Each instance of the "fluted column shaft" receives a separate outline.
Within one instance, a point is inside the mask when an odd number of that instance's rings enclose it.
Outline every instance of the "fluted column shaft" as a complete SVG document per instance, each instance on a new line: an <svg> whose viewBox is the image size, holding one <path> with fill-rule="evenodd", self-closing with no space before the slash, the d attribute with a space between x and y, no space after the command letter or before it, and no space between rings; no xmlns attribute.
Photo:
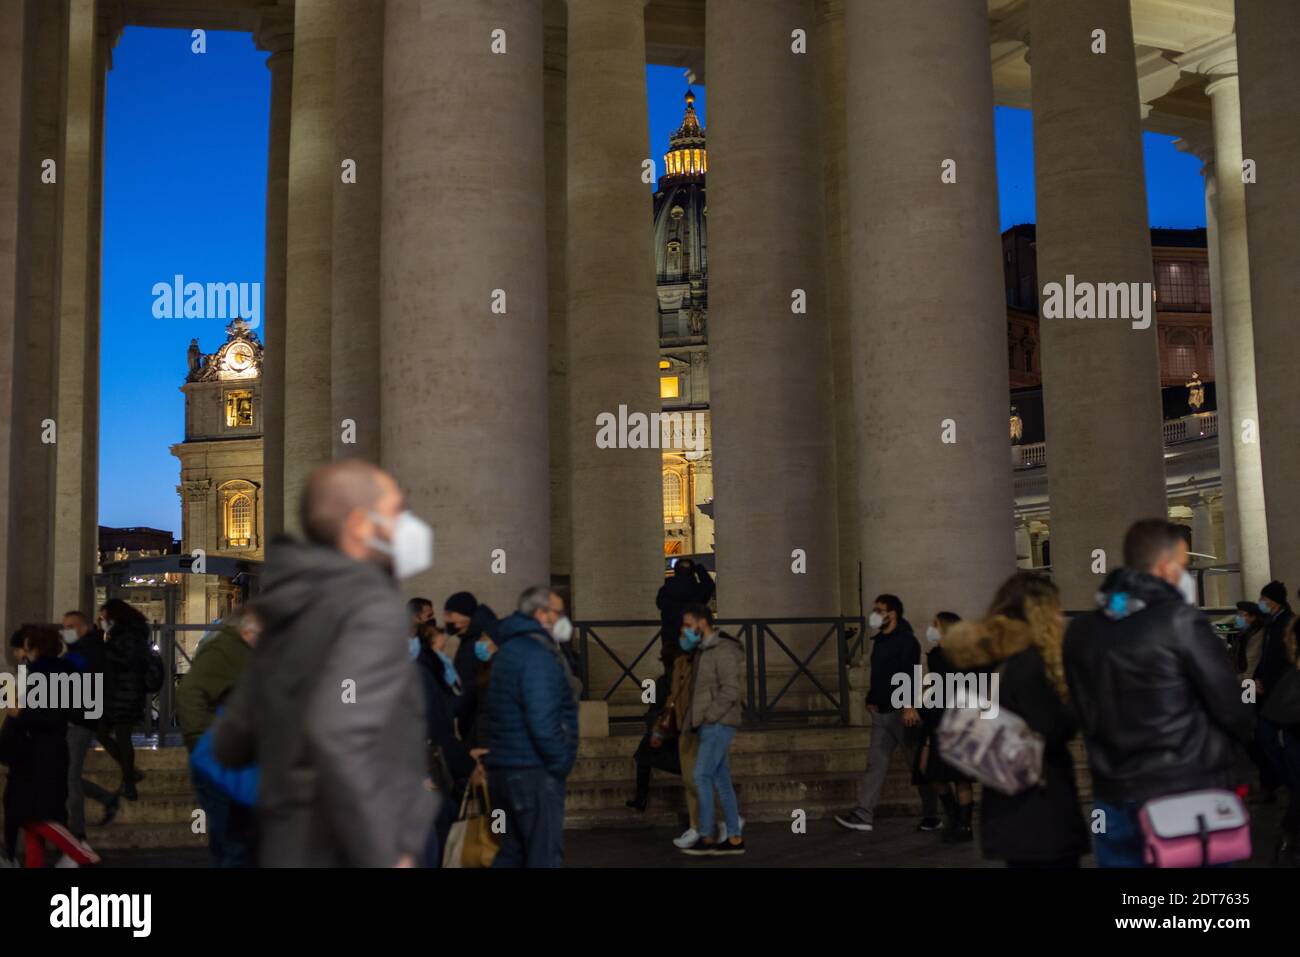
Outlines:
<svg viewBox="0 0 1300 957"><path fill-rule="evenodd" d="M524 587L547 582L550 553L547 436L547 297L542 65L542 0L486 0L468 7L458 0L389 0L385 21L381 268L382 460L406 492L409 506L435 526L435 568L407 583L412 592L441 597L466 588L501 612L509 609Z"/></svg>
<svg viewBox="0 0 1300 957"><path fill-rule="evenodd" d="M898 594L919 628L939 609L973 616L983 611L998 583L1015 569L1009 446L1004 291L999 253L991 76L988 57L987 7L979 0L942 3L888 0L875 5L847 3L849 172L851 248L848 266L855 403L858 417L859 500L866 602L882 591Z"/></svg>
<svg viewBox="0 0 1300 957"><path fill-rule="evenodd" d="M1085 5L1062 0L1030 0L1037 219L1037 266L1042 302L1049 284L1088 283L1152 283L1152 265L1130 0L1096 0ZM1157 335L1153 302L1148 302L1150 322L1143 330L1128 318L1047 318L1040 307L1045 424L1051 512L1051 571L1067 608L1089 608L1105 572L1121 565L1123 535L1134 520L1166 515ZM1093 53L1094 30L1105 30L1106 53Z"/></svg>
<svg viewBox="0 0 1300 957"><path fill-rule="evenodd" d="M605 412L617 416L620 405L647 415L660 409L657 385L658 340L653 321L654 263L651 242L651 196L640 175L648 149L643 0L569 0L568 38L567 189L568 202L566 255L572 479L574 608L587 620L644 617L663 576L661 453L653 448L599 448L596 442L597 417Z"/></svg>
<svg viewBox="0 0 1300 957"><path fill-rule="evenodd" d="M283 420L283 465L284 525L287 530L300 531L298 504L308 474L331 458L334 426L331 411L331 356L333 199L340 172L335 140L335 111L337 0L316 0L295 5L293 72L289 144L286 255Z"/></svg>
<svg viewBox="0 0 1300 957"><path fill-rule="evenodd" d="M813 6L809 0L772 0L758 5L741 0L709 0L706 25L710 107L710 403L712 411L716 534L719 569L719 607L724 614L768 617L828 615L837 611L838 577L830 404L828 323L823 266L822 202L817 110L809 108L816 95L816 60L812 54L793 52L792 31L811 31Z"/></svg>
<svg viewBox="0 0 1300 957"><path fill-rule="evenodd" d="M12 441L14 429L14 379L18 324L17 318L19 221L20 194L25 183L22 150L25 3L13 2L0 6L0 169L12 170L14 174L0 181L0 502L8 514L0 523L0 583L9 582L10 517L14 508ZM7 589L0 584L0 626L9 635ZM5 663L0 660L0 669L5 669Z"/></svg>
<svg viewBox="0 0 1300 957"><path fill-rule="evenodd" d="M1283 0L1253 0L1237 4L1237 34L1244 157L1255 163L1256 181L1245 186L1249 241L1252 317L1263 487L1266 500L1270 574L1294 590L1300 579L1300 404L1295 395L1296 333L1296 305L1300 300L1300 177L1296 177L1295 162L1300 153L1300 22L1293 3ZM1221 165L1223 179L1231 173Z"/></svg>

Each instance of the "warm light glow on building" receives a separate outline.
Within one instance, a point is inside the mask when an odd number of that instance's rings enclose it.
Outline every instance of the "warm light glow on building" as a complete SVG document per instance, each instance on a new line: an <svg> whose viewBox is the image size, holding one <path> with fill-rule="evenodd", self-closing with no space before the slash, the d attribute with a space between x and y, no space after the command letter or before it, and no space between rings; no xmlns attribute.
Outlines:
<svg viewBox="0 0 1300 957"><path fill-rule="evenodd" d="M674 399L679 398L679 378L676 376L660 376L660 395L661 399Z"/></svg>

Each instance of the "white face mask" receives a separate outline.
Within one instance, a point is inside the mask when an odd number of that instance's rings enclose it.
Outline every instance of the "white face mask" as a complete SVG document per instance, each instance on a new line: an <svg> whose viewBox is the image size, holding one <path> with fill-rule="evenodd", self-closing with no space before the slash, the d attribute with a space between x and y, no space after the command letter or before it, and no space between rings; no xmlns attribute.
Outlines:
<svg viewBox="0 0 1300 957"><path fill-rule="evenodd" d="M373 537L368 544L373 548L391 556L394 576L400 580L421 573L433 565L434 533L430 525L408 510L403 510L394 521L371 512L371 518L378 523L391 527L391 542Z"/></svg>
<svg viewBox="0 0 1300 957"><path fill-rule="evenodd" d="M929 643L936 646L939 642L942 635L936 626L932 625L927 628L926 637Z"/></svg>
<svg viewBox="0 0 1300 957"><path fill-rule="evenodd" d="M75 629L71 628L63 628L61 631L61 636L65 644L70 646L76 643L80 637Z"/></svg>
<svg viewBox="0 0 1300 957"><path fill-rule="evenodd" d="M550 633L553 639L558 643L566 643L571 640L573 632L573 628L571 620L563 614L550 629Z"/></svg>
<svg viewBox="0 0 1300 957"><path fill-rule="evenodd" d="M879 629L883 623L883 616L878 612L874 611L870 613L868 620L868 626L874 629Z"/></svg>
<svg viewBox="0 0 1300 957"><path fill-rule="evenodd" d="M1178 588L1187 604L1194 606L1198 605L1198 596L1197 583L1195 578L1188 570L1184 568L1180 577Z"/></svg>

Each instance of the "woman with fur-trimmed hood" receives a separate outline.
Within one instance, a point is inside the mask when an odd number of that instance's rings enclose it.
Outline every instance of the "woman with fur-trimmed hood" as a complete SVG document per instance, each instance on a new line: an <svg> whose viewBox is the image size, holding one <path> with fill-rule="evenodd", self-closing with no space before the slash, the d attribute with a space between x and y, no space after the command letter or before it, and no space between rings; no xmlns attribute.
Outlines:
<svg viewBox="0 0 1300 957"><path fill-rule="evenodd" d="M1078 729L1070 707L1062 660L1063 616L1057 588L1043 576L1021 571L1001 585L983 622L960 623L950 628L942 643L953 667L998 674L997 705L1021 718L1045 740L1042 783L1016 795L1007 795L983 787L980 805L982 847L985 857L1003 860L1011 867L1076 867L1090 844L1079 800L1069 742Z"/></svg>

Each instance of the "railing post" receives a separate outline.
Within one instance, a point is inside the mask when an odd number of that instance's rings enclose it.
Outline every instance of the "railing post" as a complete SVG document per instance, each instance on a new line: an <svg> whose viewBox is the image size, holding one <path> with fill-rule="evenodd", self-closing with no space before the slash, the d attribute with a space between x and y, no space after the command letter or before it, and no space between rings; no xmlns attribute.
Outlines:
<svg viewBox="0 0 1300 957"><path fill-rule="evenodd" d="M849 678L848 674L849 660L846 631L844 619L842 617L836 620L836 640L838 660L839 692L839 705L841 724L845 726L849 725Z"/></svg>
<svg viewBox="0 0 1300 957"><path fill-rule="evenodd" d="M767 720L767 698L765 645L766 629L763 621L754 621L754 628L757 647L758 693L758 705L756 711L760 724L765 724Z"/></svg>

